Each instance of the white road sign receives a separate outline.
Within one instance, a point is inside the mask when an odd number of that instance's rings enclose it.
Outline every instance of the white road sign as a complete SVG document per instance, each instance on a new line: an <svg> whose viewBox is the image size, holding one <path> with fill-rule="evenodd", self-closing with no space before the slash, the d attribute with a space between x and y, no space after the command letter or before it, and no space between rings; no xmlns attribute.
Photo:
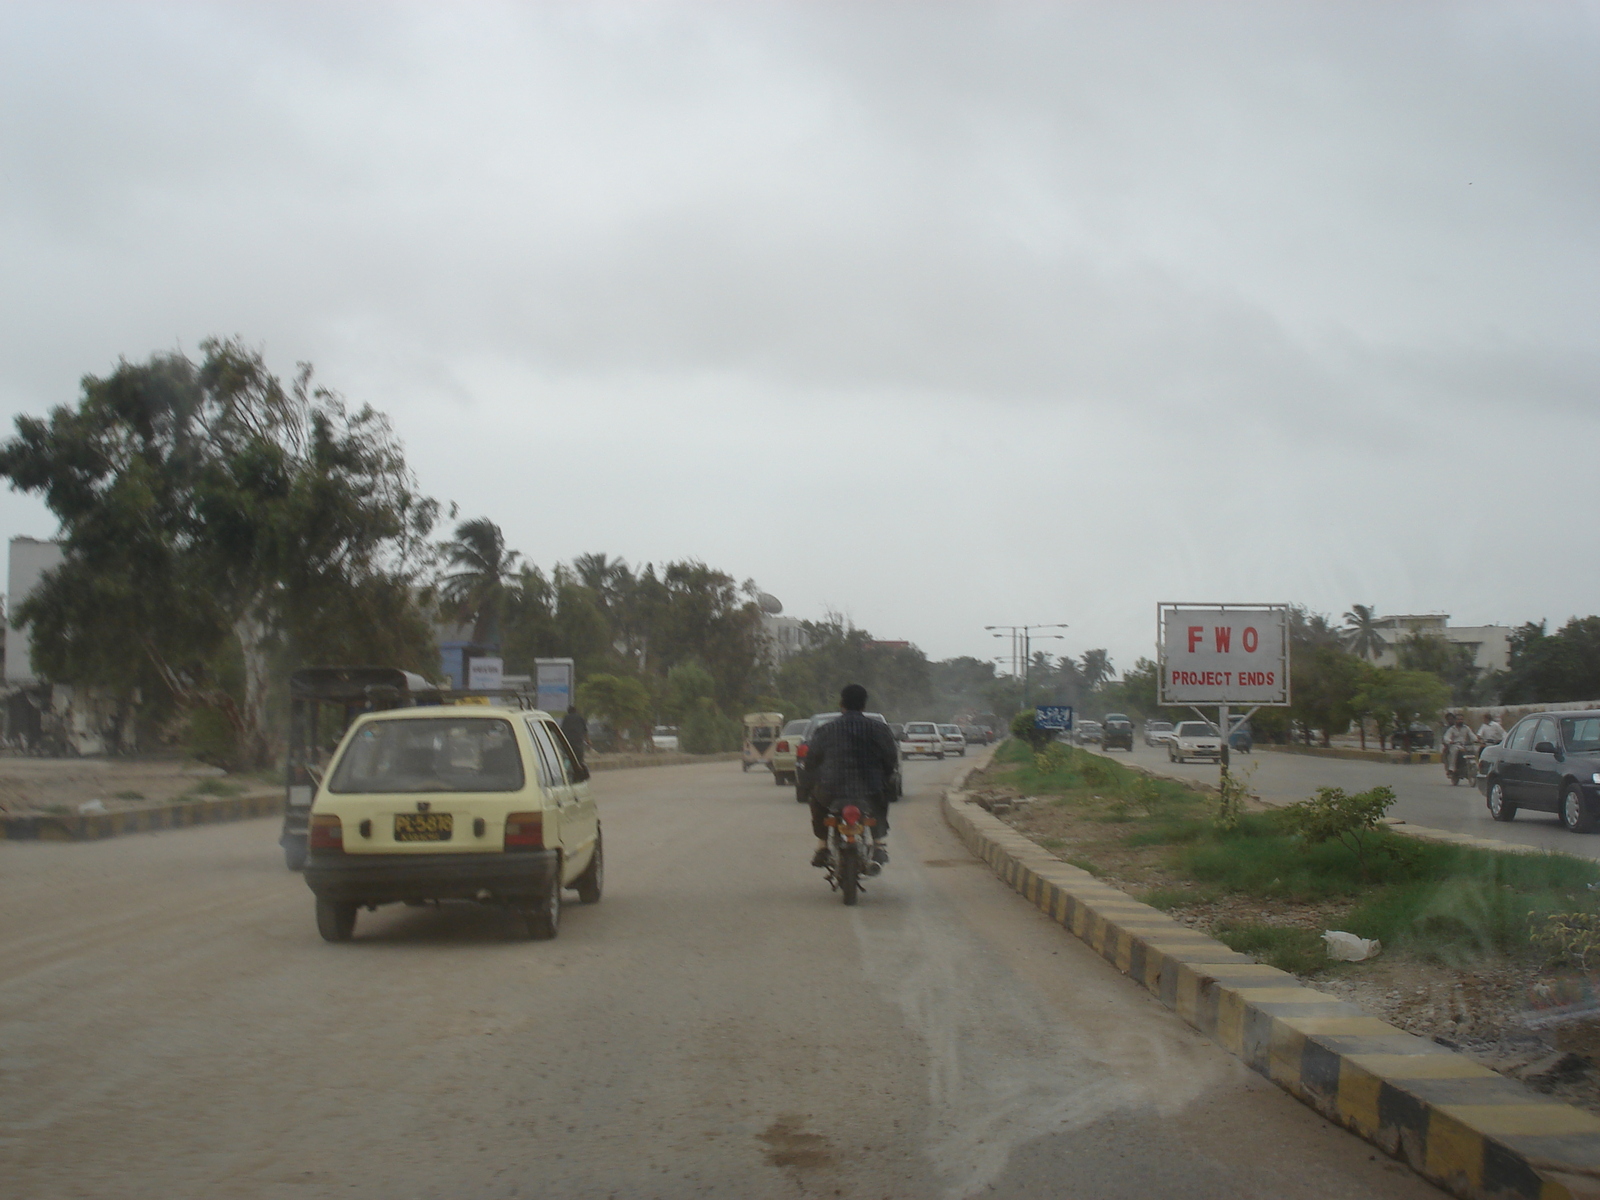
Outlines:
<svg viewBox="0 0 1600 1200"><path fill-rule="evenodd" d="M503 661L500 657L473 657L469 661L468 689L473 691L484 690L496 690L502 687Z"/></svg>
<svg viewBox="0 0 1600 1200"><path fill-rule="evenodd" d="M1159 700L1163 704L1207 704L1265 706L1289 705L1289 650L1286 605L1237 605L1161 604L1158 609L1158 645L1160 656Z"/></svg>

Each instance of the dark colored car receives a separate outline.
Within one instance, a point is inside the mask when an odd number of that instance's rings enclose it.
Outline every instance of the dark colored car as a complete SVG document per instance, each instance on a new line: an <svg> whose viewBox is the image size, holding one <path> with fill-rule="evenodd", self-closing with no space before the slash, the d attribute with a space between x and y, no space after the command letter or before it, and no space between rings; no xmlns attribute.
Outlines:
<svg viewBox="0 0 1600 1200"><path fill-rule="evenodd" d="M796 802L809 803L811 784L805 765L810 736L822 725L837 718L842 714L835 712L814 714L809 720L796 748L795 778ZM892 783L890 802L898 801L903 796L903 777L897 757ZM864 713L868 718L889 724L881 713Z"/></svg>
<svg viewBox="0 0 1600 1200"><path fill-rule="evenodd" d="M1102 725L1101 747L1108 750L1119 746L1131 753L1133 749L1134 730L1133 723L1124 713L1108 713Z"/></svg>
<svg viewBox="0 0 1600 1200"><path fill-rule="evenodd" d="M1244 720L1234 727L1229 737L1229 744L1230 750L1246 753L1253 753L1253 733L1248 720Z"/></svg>
<svg viewBox="0 0 1600 1200"><path fill-rule="evenodd" d="M1406 730L1396 730L1391 740L1391 745L1395 748L1403 748L1408 750L1433 749L1435 744L1435 733L1431 727L1421 722L1413 722Z"/></svg>
<svg viewBox="0 0 1600 1200"><path fill-rule="evenodd" d="M1595 832L1600 804L1600 710L1532 714L1515 725L1502 743L1489 745L1481 753L1477 783L1495 820L1511 821L1520 809L1558 814L1564 828L1575 833Z"/></svg>

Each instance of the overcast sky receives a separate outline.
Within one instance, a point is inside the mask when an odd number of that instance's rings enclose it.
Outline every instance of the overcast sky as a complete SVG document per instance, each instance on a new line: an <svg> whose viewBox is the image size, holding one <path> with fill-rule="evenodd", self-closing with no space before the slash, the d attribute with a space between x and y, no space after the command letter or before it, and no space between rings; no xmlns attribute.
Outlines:
<svg viewBox="0 0 1600 1200"><path fill-rule="evenodd" d="M1337 616L1353 603L1501 624L1600 611L1594 519L1600 492L1600 7L1568 3L1078 4L67 4L0 5L0 417L75 401L79 377L218 334L243 336L282 374L310 359L325 384L389 412L426 491L501 523L511 544L542 565L594 550L641 562L694 556L761 585L802 618L838 609L882 637L912 639L934 657L1003 653L984 624L1069 621L1065 651L1107 646L1119 668L1152 651L1157 601L1296 601ZM49 537L55 523L34 499L0 494L0 530Z"/></svg>

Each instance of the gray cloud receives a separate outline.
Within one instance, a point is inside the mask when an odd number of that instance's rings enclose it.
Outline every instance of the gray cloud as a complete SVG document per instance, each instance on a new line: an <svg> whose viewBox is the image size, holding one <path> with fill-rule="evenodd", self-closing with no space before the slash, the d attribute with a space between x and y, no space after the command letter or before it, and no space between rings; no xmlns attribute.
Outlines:
<svg viewBox="0 0 1600 1200"><path fill-rule="evenodd" d="M1471 570L1433 522L1456 497L1492 529L1513 526L1562 461L1551 449L1594 437L1599 100L1594 5L1101 5L13 5L0 12L0 273L0 408L18 413L71 398L78 375L215 332L245 334L282 368L311 358L329 383L390 410L431 490L493 515L538 560L600 548L642 559L695 553L763 581L805 616L830 603L940 654L988 651L981 623L1043 616L1128 662L1149 644L1157 598L1293 598L1339 612L1353 600L1502 621L1593 609L1593 568L1534 575ZM806 522L861 511L861 545L821 560L798 549ZM48 532L37 508L15 497L2 508L15 532ZM926 524L941 532L925 556L891 531ZM1559 538L1536 531L1525 553L1561 558Z"/></svg>

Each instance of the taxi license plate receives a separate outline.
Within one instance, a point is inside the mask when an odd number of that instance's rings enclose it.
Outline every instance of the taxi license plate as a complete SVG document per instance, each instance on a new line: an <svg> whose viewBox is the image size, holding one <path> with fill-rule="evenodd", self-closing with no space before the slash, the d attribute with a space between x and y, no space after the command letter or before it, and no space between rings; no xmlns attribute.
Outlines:
<svg viewBox="0 0 1600 1200"><path fill-rule="evenodd" d="M395 814L394 838L398 842L446 841L451 839L453 831L453 816L448 813Z"/></svg>

